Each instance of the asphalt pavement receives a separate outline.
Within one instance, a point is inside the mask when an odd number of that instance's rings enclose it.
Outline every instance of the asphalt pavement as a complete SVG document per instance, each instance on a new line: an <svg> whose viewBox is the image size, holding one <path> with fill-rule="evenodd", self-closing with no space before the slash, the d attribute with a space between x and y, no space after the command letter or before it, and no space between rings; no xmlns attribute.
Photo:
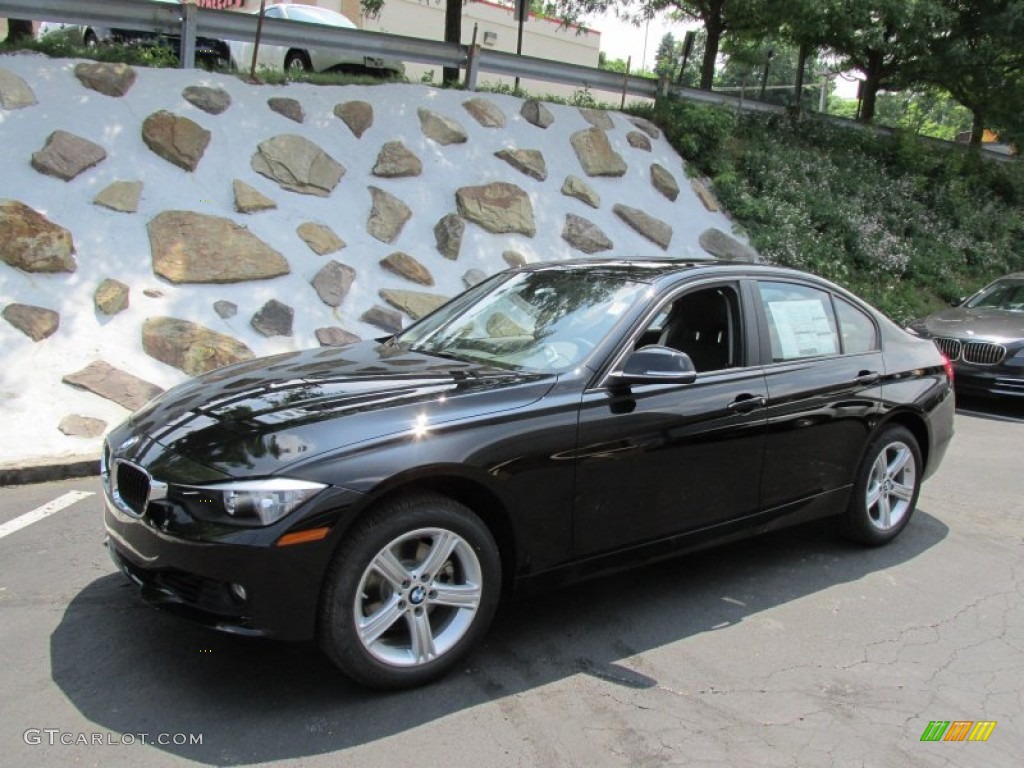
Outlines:
<svg viewBox="0 0 1024 768"><path fill-rule="evenodd" d="M1018 766L1024 746L1024 512L1020 485L1024 416L1019 409L963 402L957 416L957 434L939 474L926 483L913 522L890 547L862 550L835 537L827 523L805 526L514 602L502 610L485 643L456 674L426 688L394 694L369 693L348 682L312 647L221 636L150 609L115 570L104 550L98 481L94 477L0 489L0 766L300 765L305 766L664 766ZM993 723L986 741L921 741L932 722Z"/></svg>

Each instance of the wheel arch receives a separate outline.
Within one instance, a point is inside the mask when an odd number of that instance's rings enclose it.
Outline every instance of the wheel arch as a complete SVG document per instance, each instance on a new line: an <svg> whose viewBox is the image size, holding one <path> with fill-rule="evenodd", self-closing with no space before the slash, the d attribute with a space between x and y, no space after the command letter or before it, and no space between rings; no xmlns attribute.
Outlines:
<svg viewBox="0 0 1024 768"><path fill-rule="evenodd" d="M896 425L903 426L913 435L918 445L923 465L922 469L923 474L929 465L931 444L929 431L924 418L920 415L911 411L899 411L894 413L880 425L876 431L876 435L889 426Z"/></svg>
<svg viewBox="0 0 1024 768"><path fill-rule="evenodd" d="M448 471L438 471L427 472L398 478L371 493L356 515L345 526L348 531L364 516L380 505L398 496L413 495L419 492L432 492L452 499L465 506L480 518L493 537L498 548L502 566L502 594L510 592L517 571L518 557L517 539L508 506L498 494L477 479Z"/></svg>

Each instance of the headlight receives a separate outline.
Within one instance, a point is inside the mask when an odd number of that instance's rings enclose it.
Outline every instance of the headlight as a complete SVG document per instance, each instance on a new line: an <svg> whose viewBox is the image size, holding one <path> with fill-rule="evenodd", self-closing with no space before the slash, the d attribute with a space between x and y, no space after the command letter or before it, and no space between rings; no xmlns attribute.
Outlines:
<svg viewBox="0 0 1024 768"><path fill-rule="evenodd" d="M312 498L327 486L319 483L285 478L268 478L270 479L233 482L181 488L182 495L194 502L191 506L202 516L249 526L268 526L280 520L306 501Z"/></svg>
<svg viewBox="0 0 1024 768"><path fill-rule="evenodd" d="M1024 347L1020 347L1012 356L1007 359L1006 364L1013 366L1024 366Z"/></svg>

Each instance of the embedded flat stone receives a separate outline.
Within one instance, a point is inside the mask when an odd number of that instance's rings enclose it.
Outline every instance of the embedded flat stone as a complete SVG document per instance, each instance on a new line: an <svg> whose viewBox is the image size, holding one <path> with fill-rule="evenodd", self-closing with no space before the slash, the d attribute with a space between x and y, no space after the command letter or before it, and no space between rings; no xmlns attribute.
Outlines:
<svg viewBox="0 0 1024 768"><path fill-rule="evenodd" d="M345 103L337 104L334 109L334 114L345 123L356 138L360 138L372 125L374 121L374 113L372 105L364 101L350 101Z"/></svg>
<svg viewBox="0 0 1024 768"><path fill-rule="evenodd" d="M303 108L300 102L296 99L285 97L272 97L267 100L268 107L273 111L297 123L303 123L305 116Z"/></svg>
<svg viewBox="0 0 1024 768"><path fill-rule="evenodd" d="M115 367L103 361L95 361L81 370L63 377L62 381L71 386L85 390L116 403L131 411L138 410L150 400L163 392L162 388Z"/></svg>
<svg viewBox="0 0 1024 768"><path fill-rule="evenodd" d="M650 166L650 176L652 184L656 190L670 200L675 201L679 195L680 189L673 175L661 165L655 163Z"/></svg>
<svg viewBox="0 0 1024 768"><path fill-rule="evenodd" d="M349 291L356 276L356 271L352 267L333 260L319 270L312 280L311 284L323 302L329 306L336 307L340 305Z"/></svg>
<svg viewBox="0 0 1024 768"><path fill-rule="evenodd" d="M54 223L38 212L17 200L0 200L0 231L3 235L0 239L0 260L9 265L27 272L51 273L62 272L74 272L77 266L73 255L75 251L72 235L70 231Z"/></svg>
<svg viewBox="0 0 1024 768"><path fill-rule="evenodd" d="M174 283L227 283L268 279L289 273L290 269L285 257L247 230L229 219L186 211L165 211L150 221L148 227L154 273Z"/></svg>
<svg viewBox="0 0 1024 768"><path fill-rule="evenodd" d="M76 64L74 73L83 86L108 96L120 98L125 95L134 84L136 80L136 71L130 66L123 63L88 62Z"/></svg>
<svg viewBox="0 0 1024 768"><path fill-rule="evenodd" d="M380 297L393 307L408 314L413 320L419 320L449 301L448 297L426 292L402 290L383 289L379 291Z"/></svg>
<svg viewBox="0 0 1024 768"><path fill-rule="evenodd" d="M86 170L102 162L107 156L106 151L99 145L89 140L62 130L57 130L50 134L42 149L33 153L31 159L31 166L40 173L68 181L73 179Z"/></svg>
<svg viewBox="0 0 1024 768"><path fill-rule="evenodd" d="M0 108L7 110L15 110L36 105L38 101L31 87L18 75L4 68L0 68Z"/></svg>
<svg viewBox="0 0 1024 768"><path fill-rule="evenodd" d="M624 175L627 169L627 165L620 155L613 150L605 132L597 127L574 132L569 139L583 168L588 177L601 176L620 177Z"/></svg>
<svg viewBox="0 0 1024 768"><path fill-rule="evenodd" d="M360 318L362 321L375 326L389 333L396 333L402 330L402 317L400 313L394 310L379 306L373 306L362 314Z"/></svg>
<svg viewBox="0 0 1024 768"><path fill-rule="evenodd" d="M229 319L237 315L238 309L237 305L235 303L225 300L219 300L213 303L214 310L221 319Z"/></svg>
<svg viewBox="0 0 1024 768"><path fill-rule="evenodd" d="M463 127L456 121L420 106L417 111L422 131L424 135L442 145L448 145L456 143L466 143L468 137Z"/></svg>
<svg viewBox="0 0 1024 768"><path fill-rule="evenodd" d="M142 331L142 345L145 352L153 358L179 369L193 377L232 363L248 360L254 357L252 350L243 343L233 338L187 320L168 317L154 317L145 319Z"/></svg>
<svg viewBox="0 0 1024 768"><path fill-rule="evenodd" d="M444 257L450 260L458 260L465 229L465 221L456 214L447 214L438 221L433 230L437 249Z"/></svg>
<svg viewBox="0 0 1024 768"><path fill-rule="evenodd" d="M253 213L277 208L276 202L261 193L253 187L241 180L235 179L233 183L233 189L235 209L240 213Z"/></svg>
<svg viewBox="0 0 1024 768"><path fill-rule="evenodd" d="M467 271L462 277L462 282L466 288L470 288L486 280L488 276L484 271L476 268L474 268Z"/></svg>
<svg viewBox="0 0 1024 768"><path fill-rule="evenodd" d="M696 194L698 198L707 210L711 212L717 212L721 209L715 196L702 180L695 178L691 180L691 187Z"/></svg>
<svg viewBox="0 0 1024 768"><path fill-rule="evenodd" d="M154 153L171 163L189 172L194 171L203 156L211 138L210 132L188 118L176 115L166 110L162 110L148 116L143 123L142 130L143 141Z"/></svg>
<svg viewBox="0 0 1024 768"><path fill-rule="evenodd" d="M529 149L504 149L494 153L496 157L505 161L521 172L540 181L544 181L547 177L547 171L544 156L540 151Z"/></svg>
<svg viewBox="0 0 1024 768"><path fill-rule="evenodd" d="M628 119L632 124L648 135L651 139L659 139L661 135L660 129L650 121L644 118L638 117L632 117Z"/></svg>
<svg viewBox="0 0 1024 768"><path fill-rule="evenodd" d="M228 109L232 102L230 94L225 89L202 86L189 86L182 90L182 96L193 105L207 113L214 115L219 115Z"/></svg>
<svg viewBox="0 0 1024 768"><path fill-rule="evenodd" d="M755 250L724 232L716 228L710 228L703 231L699 237L699 244L707 252L714 257L725 260L755 263L761 262L761 257Z"/></svg>
<svg viewBox="0 0 1024 768"><path fill-rule="evenodd" d="M144 183L140 181L114 181L97 194L92 203L118 212L133 213L137 211Z"/></svg>
<svg viewBox="0 0 1024 768"><path fill-rule="evenodd" d="M324 347L329 346L342 346L360 341L360 337L341 328L335 326L333 327L325 327L316 329L314 333L320 345Z"/></svg>
<svg viewBox="0 0 1024 768"><path fill-rule="evenodd" d="M271 179L287 190L309 195L324 197L329 196L344 174L345 168L316 144L301 136L290 134L282 134L261 142L251 160L251 167L257 172Z"/></svg>
<svg viewBox="0 0 1024 768"><path fill-rule="evenodd" d="M371 173L375 176L386 178L415 177L422 173L423 166L419 158L400 141L388 141L381 149Z"/></svg>
<svg viewBox="0 0 1024 768"><path fill-rule="evenodd" d="M330 227L312 222L306 222L297 227L296 232L317 255L326 255L345 248L346 244Z"/></svg>
<svg viewBox="0 0 1024 768"><path fill-rule="evenodd" d="M12 303L6 306L0 314L7 322L30 338L34 342L38 342L51 336L59 329L60 317L58 313L47 308L31 305Z"/></svg>
<svg viewBox="0 0 1024 768"><path fill-rule="evenodd" d="M596 209L600 207L600 196L588 183L573 174L566 177L561 189L562 194L568 196L573 197Z"/></svg>
<svg viewBox="0 0 1024 768"><path fill-rule="evenodd" d="M456 197L458 212L466 219L475 223L492 233L519 233L532 237L536 231L532 204L528 195L516 185L504 182L495 182L480 186L463 187L457 190Z"/></svg>
<svg viewBox="0 0 1024 768"><path fill-rule="evenodd" d="M602 130L614 130L614 124L608 112L604 110L580 107L579 112L583 118L593 126Z"/></svg>
<svg viewBox="0 0 1024 768"><path fill-rule="evenodd" d="M294 309L276 299L269 299L251 319L251 325L258 332L266 337L279 336L292 336L293 331Z"/></svg>
<svg viewBox="0 0 1024 768"><path fill-rule="evenodd" d="M94 294L94 304L97 310L105 315L112 316L128 308L130 291L129 286L122 282L112 278L106 278L100 284Z"/></svg>
<svg viewBox="0 0 1024 768"><path fill-rule="evenodd" d="M400 234L405 224L412 215L411 209L403 202L394 196L376 187L368 187L371 194L372 202L371 212L367 222L367 231L370 235L384 243L392 243Z"/></svg>
<svg viewBox="0 0 1024 768"><path fill-rule="evenodd" d="M554 121L554 117L550 110L541 102L535 99L530 99L525 101L520 111L521 116L528 122L543 129L548 128Z"/></svg>
<svg viewBox="0 0 1024 768"><path fill-rule="evenodd" d="M526 265L527 263L525 256L518 252L513 250L507 250L503 252L502 257L508 266L512 268L518 268Z"/></svg>
<svg viewBox="0 0 1024 768"><path fill-rule="evenodd" d="M647 135L638 131L631 131L627 134L626 139L630 146L635 148L650 152L652 150L652 146L650 140Z"/></svg>
<svg viewBox="0 0 1024 768"><path fill-rule="evenodd" d="M561 237L575 248L585 253L590 254L610 249L614 246L612 242L598 226L586 219L572 214L567 214Z"/></svg>
<svg viewBox="0 0 1024 768"><path fill-rule="evenodd" d="M486 128L501 128L505 127L506 121L505 116L501 110L490 100L480 97L465 101L462 105L476 120L480 125Z"/></svg>
<svg viewBox="0 0 1024 768"><path fill-rule="evenodd" d="M612 207L615 214L637 232L666 250L670 243L673 235L672 227L665 222L653 217L638 209L621 204L617 204Z"/></svg>
<svg viewBox="0 0 1024 768"><path fill-rule="evenodd" d="M429 286L434 285L434 278L426 267L407 253L401 252L394 252L380 261L380 265L386 270L419 284Z"/></svg>
<svg viewBox="0 0 1024 768"><path fill-rule="evenodd" d="M104 432L108 423L101 419L73 414L64 417L58 425L58 429L64 434L71 437L94 438L101 436Z"/></svg>

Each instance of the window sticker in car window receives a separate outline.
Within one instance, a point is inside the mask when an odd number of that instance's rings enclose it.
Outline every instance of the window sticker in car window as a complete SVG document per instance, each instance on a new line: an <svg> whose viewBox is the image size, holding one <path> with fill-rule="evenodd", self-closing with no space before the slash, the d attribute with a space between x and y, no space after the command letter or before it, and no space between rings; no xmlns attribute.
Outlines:
<svg viewBox="0 0 1024 768"><path fill-rule="evenodd" d="M821 301L816 299L791 301L776 301L768 303L768 308L778 335L783 360L837 353L836 340L830 322Z"/></svg>

